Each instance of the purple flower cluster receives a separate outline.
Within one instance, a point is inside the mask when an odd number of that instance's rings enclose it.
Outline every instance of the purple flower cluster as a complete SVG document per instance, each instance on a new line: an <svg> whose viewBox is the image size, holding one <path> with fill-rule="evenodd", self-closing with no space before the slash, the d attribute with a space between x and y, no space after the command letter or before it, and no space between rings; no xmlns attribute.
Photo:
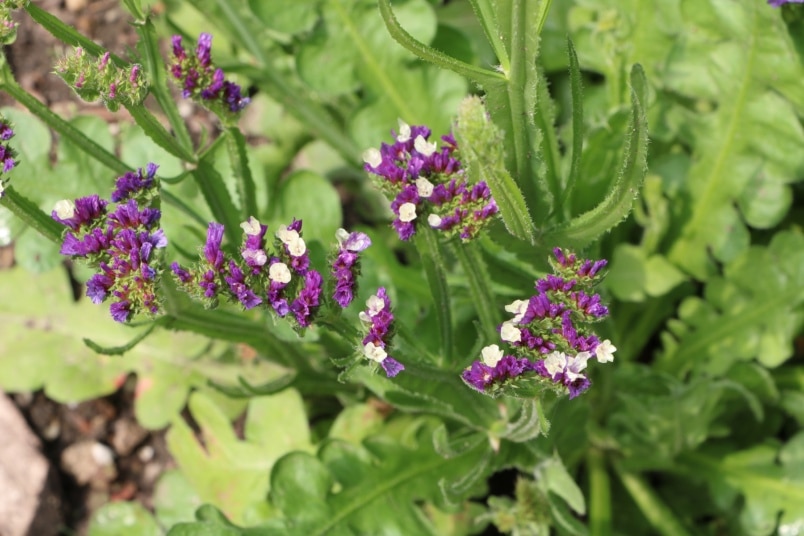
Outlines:
<svg viewBox="0 0 804 536"><path fill-rule="evenodd" d="M536 281L537 294L526 300L517 300L505 307L514 316L499 327L501 340L509 344L519 357L506 355L495 345L484 348L481 360L475 362L463 372L462 377L471 387L488 394L498 394L506 386L522 377L540 377L555 388L568 390L571 399L588 389L590 382L583 372L590 357L595 356L600 363L612 361L615 348L608 340L600 341L587 325L601 320L609 314L599 295L591 291L602 277L601 270L606 264L605 260L596 261L580 260L573 254L556 247L551 264L555 273Z"/></svg>
<svg viewBox="0 0 804 536"><path fill-rule="evenodd" d="M10 123L0 115L0 162L2 162L2 173L7 173L16 166L18 162L16 159L17 153L7 142L14 136L14 132ZM4 189L4 182L0 179L0 197L2 197Z"/></svg>
<svg viewBox="0 0 804 536"><path fill-rule="evenodd" d="M391 308L390 300L384 288L380 287L376 295L371 296L366 303L366 310L359 312L359 319L368 325L368 332L362 341L364 355L370 360L380 364L388 377L394 377L406 367L387 354L393 334L392 325L394 318Z"/></svg>
<svg viewBox="0 0 804 536"><path fill-rule="evenodd" d="M110 313L115 321L126 322L135 314L141 312L157 314L160 308L156 293L158 279L162 269L161 257L154 250L167 247L167 239L159 224L161 214L158 209L139 205L137 198L154 194L158 186L154 179L157 165L147 164L150 181L140 183L140 189L131 186L130 172L118 178L115 192L125 191L114 211L108 211L109 203L96 194L71 201L65 200L57 202L52 214L53 219L67 227L60 253L85 260L100 270L88 280L86 295L97 305L111 297ZM143 176L140 168L138 175Z"/></svg>
<svg viewBox="0 0 804 536"><path fill-rule="evenodd" d="M204 103L214 111L222 110L231 113L236 113L242 110L251 100L242 94L240 86L225 79L223 69L213 67L211 59L211 48L212 36L208 33L201 33L194 54L190 54L183 48L181 35L173 35L172 42L173 62L169 68L172 75L181 86L183 98L191 97Z"/></svg>
<svg viewBox="0 0 804 536"><path fill-rule="evenodd" d="M214 222L209 224L206 243L202 251L200 262L190 271L173 262L171 269L180 285L189 293L203 300L210 307L215 305L221 295L230 300L239 302L246 310L266 303L280 318L291 314L300 328L309 327L320 304L323 281L319 272L310 268L310 263L306 245L301 235L302 221L294 219L290 225L281 227L275 232L274 253L267 251L265 237L268 228L252 217L241 225L245 235L240 251L240 259L236 260L229 257L222 249L224 226Z"/></svg>
<svg viewBox="0 0 804 536"><path fill-rule="evenodd" d="M339 229L336 233L338 244L337 256L332 263L332 276L335 282L335 289L332 297L342 308L346 308L353 301L356 290L356 279L359 274L359 253L371 245L371 240L366 234L359 232L348 233L345 229Z"/></svg>
<svg viewBox="0 0 804 536"><path fill-rule="evenodd" d="M768 4L774 7L779 7L785 4L798 3L804 3L804 0L768 0Z"/></svg>
<svg viewBox="0 0 804 536"><path fill-rule="evenodd" d="M373 148L364 152L365 169L379 179L379 187L392 198L391 208L395 216L393 225L401 240L408 240L415 234L420 215L426 215L428 224L450 236L457 234L464 240L472 239L480 230L499 210L485 181L469 186L456 154L458 147L452 135L442 136L443 145L440 150L435 142L428 142L431 132L426 126L409 126L400 120L399 133L392 132L396 142L390 145L383 143L380 149Z"/></svg>

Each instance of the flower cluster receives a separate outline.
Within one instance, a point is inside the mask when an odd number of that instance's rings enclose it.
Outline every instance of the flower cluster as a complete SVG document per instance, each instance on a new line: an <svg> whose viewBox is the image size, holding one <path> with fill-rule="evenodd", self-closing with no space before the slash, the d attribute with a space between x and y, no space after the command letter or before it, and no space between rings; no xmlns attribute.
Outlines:
<svg viewBox="0 0 804 536"><path fill-rule="evenodd" d="M100 270L88 280L86 295L97 305L111 297L110 313L115 321L125 322L139 312L158 314L160 307L156 293L158 279L162 270L162 259L154 250L166 247L167 239L159 225L161 214L159 210L146 205L142 200L153 198L158 188L155 175L158 166L149 163L145 171L130 172L118 178L113 199L117 204L115 210L109 211L109 203L96 194L76 199L57 202L52 213L53 219L67 227L60 253L84 260Z"/></svg>
<svg viewBox="0 0 804 536"><path fill-rule="evenodd" d="M172 45L173 63L169 66L170 72L182 89L183 98L191 98L203 104L213 111L222 115L237 113L243 109L251 100L247 97L242 95L240 86L230 81L225 79L223 69L213 67L211 59L211 49L212 35L207 33L201 33L194 54L190 54L183 48L181 36L176 35L172 36Z"/></svg>
<svg viewBox="0 0 804 536"><path fill-rule="evenodd" d="M458 147L452 135L442 136L443 146L439 149L437 143L428 141L431 133L430 129L424 126L410 126L400 121L398 134L393 132L396 142L390 145L383 143L380 149L370 148L363 155L366 170L376 177L380 188L392 198L391 207L395 216L393 225L401 240L408 240L415 234L417 222L426 219L429 226L445 233L449 236L458 235L465 241L473 238L491 219L499 211L486 182L469 185L457 155Z"/></svg>
<svg viewBox="0 0 804 536"><path fill-rule="evenodd" d="M0 116L0 163L2 163L2 169L0 169L0 173L7 173L16 166L18 162L16 159L17 154L15 150L9 145L8 141L14 136L14 132L12 126L4 117ZM0 178L0 197L2 197L5 184Z"/></svg>
<svg viewBox="0 0 804 536"><path fill-rule="evenodd" d="M24 7L28 0L0 0L0 44L7 45L13 43L16 37L17 23L13 21L12 16L13 11Z"/></svg>
<svg viewBox="0 0 804 536"><path fill-rule="evenodd" d="M252 217L240 225L245 233L238 260L233 259L222 250L224 226L218 223L210 223L199 263L189 271L174 261L171 269L180 285L185 291L201 300L209 307L215 306L221 296L229 300L238 302L247 310L263 304L269 306L280 317L293 316L299 329L309 327L320 305L323 281L319 272L311 268L306 244L301 235L303 221L294 219L290 225L281 227L276 231L272 251L267 251L265 237L268 228Z"/></svg>
<svg viewBox="0 0 804 536"><path fill-rule="evenodd" d="M380 364L388 377L394 377L406 367L387 354L387 350L393 337L392 324L394 317L391 311L391 304L384 287L380 287L376 295L371 296L366 303L366 310L359 313L359 319L368 325L368 332L362 341L364 354L369 360Z"/></svg>
<svg viewBox="0 0 804 536"><path fill-rule="evenodd" d="M512 346L514 355L504 355L496 344L483 349L480 361L475 361L461 376L467 384L484 393L498 395L510 386L515 392L519 386L531 383L536 388L552 387L560 392L568 392L571 399L588 389L590 382L583 372L589 359L594 356L601 363L612 362L615 349L609 340L601 341L587 326L608 316L608 310L601 302L599 294L592 293L592 289L602 278L601 269L606 265L606 261L579 260L575 254L556 248L554 252L555 260L550 259L554 273L536 281L537 294L526 300L516 300L504 308L514 316L500 325L501 340Z"/></svg>
<svg viewBox="0 0 804 536"><path fill-rule="evenodd" d="M73 88L81 99L90 102L100 99L109 110L117 111L122 103L126 107L140 104L148 94L148 84L143 78L142 67L136 63L125 68L119 68L110 62L111 54L107 52L99 58L88 55L82 48L78 47L72 56L67 56L57 63L56 72L65 82Z"/></svg>
<svg viewBox="0 0 804 536"><path fill-rule="evenodd" d="M359 274L359 253L371 245L371 240L366 234L359 232L349 233L344 229L340 229L335 233L338 244L337 256L332 263L332 274L335 284L333 298L342 308L346 308L353 301L356 290L356 279Z"/></svg>

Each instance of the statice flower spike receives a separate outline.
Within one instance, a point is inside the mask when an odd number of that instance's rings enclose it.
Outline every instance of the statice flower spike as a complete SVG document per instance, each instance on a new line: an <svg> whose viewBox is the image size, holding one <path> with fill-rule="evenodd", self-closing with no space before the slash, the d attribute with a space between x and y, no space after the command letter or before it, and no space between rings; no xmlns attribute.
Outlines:
<svg viewBox="0 0 804 536"><path fill-rule="evenodd" d="M363 346L362 353L369 360L380 364L388 377L393 377L405 369L403 365L387 354L393 335L392 325L394 318L391 308L391 303L384 287L380 287L375 295L371 296L366 303L366 309L360 312L359 317L367 326L368 331L362 341Z"/></svg>
<svg viewBox="0 0 804 536"><path fill-rule="evenodd" d="M146 168L152 177L142 182L143 174L141 168L137 174L131 172L118 179L118 190L123 184L126 196L117 196L118 203L112 212L108 208L109 203L96 194L71 201L65 200L57 202L52 213L53 219L66 227L61 253L85 260L99 271L88 280L86 293L92 302L98 304L111 299L110 314L115 321L127 323L136 313L159 314L160 307L156 292L162 267L162 257L155 251L167 247L167 239L159 224L161 213L158 209L140 205L136 198L154 199L157 187L153 175L156 170L156 164L149 164Z"/></svg>
<svg viewBox="0 0 804 536"><path fill-rule="evenodd" d="M458 148L453 135L442 136L443 145L439 148L436 142L429 140L430 129L424 126L410 126L400 120L398 134L392 133L395 137L395 143L391 145L383 143L380 149L372 148L365 151L363 155L366 170L371 174L382 191L392 199L391 208L395 216L392 224L401 240L409 240L417 231L420 222L425 221L429 227L449 236L458 236L465 241L471 240L485 227L499 211L486 182L469 185L457 155Z"/></svg>
<svg viewBox="0 0 804 536"><path fill-rule="evenodd" d="M134 64L123 67L119 67L111 61L111 54L107 51L99 59L86 53L82 48L77 47L72 54L63 58L57 63L56 72L68 85L72 87L81 99L90 102L101 100L110 111L117 111L121 105L128 106L139 105L148 94L148 82L143 78L141 66Z"/></svg>
<svg viewBox="0 0 804 536"><path fill-rule="evenodd" d="M371 240L365 233L359 232L350 233L343 229L338 229L336 236L338 247L337 253L332 265L332 274L335 289L333 295L333 299L342 308L347 308L352 301L356 292L356 284L359 273L359 254L371 245Z"/></svg>
<svg viewBox="0 0 804 536"><path fill-rule="evenodd" d="M183 48L181 36L172 36L172 62L169 67L169 71L174 79L181 87L183 97L193 99L224 118L228 118L241 111L249 104L250 99L242 94L240 86L226 79L224 72L213 64L211 55L212 35L208 33L201 33L194 54L190 54Z"/></svg>
<svg viewBox="0 0 804 536"><path fill-rule="evenodd" d="M511 347L514 355L505 355L495 344L483 349L480 360L473 362L461 375L468 386L495 397L507 393L516 396L536 396L547 387L575 398L589 388L591 384L585 373L588 361L593 357L601 364L613 361L616 348L608 339L601 342L589 326L608 316L608 309L602 303L599 295L593 293L593 288L600 280L605 262L579 259L574 253L557 248L554 252L555 260L551 261L555 274L549 274L534 283L537 294L528 299L518 299L506 305L504 310L513 316L499 325L500 339Z"/></svg>

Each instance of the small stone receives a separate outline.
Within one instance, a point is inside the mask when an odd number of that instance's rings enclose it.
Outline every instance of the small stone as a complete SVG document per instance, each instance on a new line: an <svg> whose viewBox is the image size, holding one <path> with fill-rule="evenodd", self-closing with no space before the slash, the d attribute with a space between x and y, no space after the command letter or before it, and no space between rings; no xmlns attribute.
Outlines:
<svg viewBox="0 0 804 536"><path fill-rule="evenodd" d="M64 471L73 476L79 485L91 484L92 488L101 489L106 488L111 481L118 475L113 462L114 453L108 447L92 440L84 440L66 447L61 457L61 465Z"/></svg>
<svg viewBox="0 0 804 536"><path fill-rule="evenodd" d="M138 425L135 421L123 418L114 422L114 433L111 442L112 446L117 454L121 456L126 456L132 452L138 444L139 444L147 437L148 433L145 429Z"/></svg>

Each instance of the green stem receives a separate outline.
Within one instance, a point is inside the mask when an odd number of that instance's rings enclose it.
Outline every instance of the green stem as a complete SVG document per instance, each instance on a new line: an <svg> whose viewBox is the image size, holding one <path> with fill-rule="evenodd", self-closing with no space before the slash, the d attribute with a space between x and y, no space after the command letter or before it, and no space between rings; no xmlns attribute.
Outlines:
<svg viewBox="0 0 804 536"><path fill-rule="evenodd" d="M80 47L93 56L99 57L106 53L106 49L97 44L87 37L81 34L72 27L66 24L56 17L36 5L32 2L28 2L24 8L35 22L36 22L60 41L76 47ZM110 54L110 58L113 64L121 68L129 67L129 63L118 56Z"/></svg>
<svg viewBox="0 0 804 536"><path fill-rule="evenodd" d="M491 283L482 254L477 245L473 242L453 244L452 251L462 266L468 280L470 293L477 313L486 338L490 341L498 338L496 328L502 319L495 299L495 295L491 287Z"/></svg>
<svg viewBox="0 0 804 536"><path fill-rule="evenodd" d="M470 3L483 29L487 39L500 63L500 69L503 73L507 73L510 69L510 60L504 44L501 38L496 18L494 14L493 9L488 0L470 0Z"/></svg>
<svg viewBox="0 0 804 536"><path fill-rule="evenodd" d="M139 46L150 83L150 91L165 114L182 151L182 152L190 158L180 157L194 164L197 160L194 154L192 141L184 121L180 115L175 101L168 89L166 74L167 70L160 53L156 31L150 19L146 19L144 23L137 25L137 32L140 37Z"/></svg>
<svg viewBox="0 0 804 536"><path fill-rule="evenodd" d="M136 123L140 126L147 136L151 138L156 144L171 154L183 160L191 162L195 162L196 158L194 154L181 145L162 125L152 113L147 110L143 104L125 106Z"/></svg>
<svg viewBox="0 0 804 536"><path fill-rule="evenodd" d="M63 137L67 138L85 152L113 171L122 175L131 169L111 153L96 143L79 130L54 113L47 107L19 86L13 79L7 64L2 69L2 83L0 89L6 92Z"/></svg>
<svg viewBox="0 0 804 536"><path fill-rule="evenodd" d="M35 204L27 198L18 193L13 187L9 185L5 189L0 197L0 204L8 209L36 231L49 240L57 244L62 244L62 233L63 227L56 222Z"/></svg>
<svg viewBox="0 0 804 536"><path fill-rule="evenodd" d="M231 163L236 181L238 192L240 198L241 214L241 219L245 222L249 217L257 215L256 188L250 169L245 138L240 130L236 127L228 127L226 130L226 141Z"/></svg>
<svg viewBox="0 0 804 536"><path fill-rule="evenodd" d="M589 519L589 525L590 533L596 536L610 536L612 532L612 510L610 477L606 467L604 455L600 450L593 448L588 450L586 461L589 479L590 496Z"/></svg>
<svg viewBox="0 0 804 536"><path fill-rule="evenodd" d="M436 234L428 229L423 229L415 235L414 242L419 252L433 299L440 334L441 346L441 362L452 366L453 353L452 321L449 292L445 269L445 261Z"/></svg>
<svg viewBox="0 0 804 536"><path fill-rule="evenodd" d="M689 532L666 504L661 499L648 482L639 475L625 471L616 461L611 463L616 474L627 491L647 520L656 534L664 536L688 536Z"/></svg>

